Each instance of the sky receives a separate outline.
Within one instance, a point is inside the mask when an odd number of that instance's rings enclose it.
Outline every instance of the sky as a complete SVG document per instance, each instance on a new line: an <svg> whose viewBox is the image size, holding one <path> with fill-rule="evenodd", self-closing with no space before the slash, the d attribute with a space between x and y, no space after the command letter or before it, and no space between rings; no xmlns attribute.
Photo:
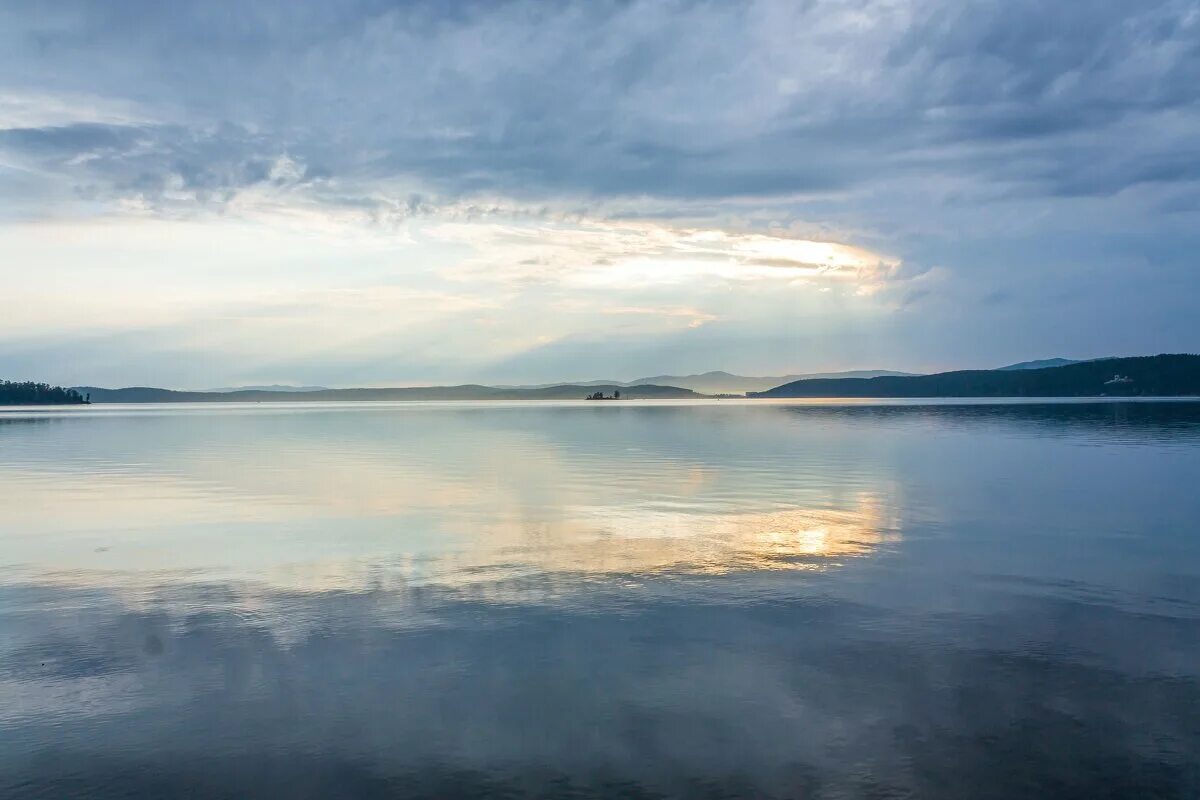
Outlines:
<svg viewBox="0 0 1200 800"><path fill-rule="evenodd" d="M1200 352L1200 0L765 0L761 2L445 2L357 0L47 2L0 0L0 377L75 385L205 387L266 383L342 386L617 379L720 369L754 375L873 368L920 371L993 366L1032 358Z"/></svg>

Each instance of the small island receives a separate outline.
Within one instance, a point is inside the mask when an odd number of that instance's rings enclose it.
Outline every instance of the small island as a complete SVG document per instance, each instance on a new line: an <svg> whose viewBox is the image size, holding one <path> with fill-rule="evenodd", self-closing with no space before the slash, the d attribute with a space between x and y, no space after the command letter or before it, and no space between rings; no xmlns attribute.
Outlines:
<svg viewBox="0 0 1200 800"><path fill-rule="evenodd" d="M0 405L61 405L88 404L91 396L84 396L75 390L32 381L18 382L0 380Z"/></svg>
<svg viewBox="0 0 1200 800"><path fill-rule="evenodd" d="M584 399L589 400L618 400L621 398L621 394L619 390L614 390L613 395L611 396L605 396L600 390L589 395Z"/></svg>

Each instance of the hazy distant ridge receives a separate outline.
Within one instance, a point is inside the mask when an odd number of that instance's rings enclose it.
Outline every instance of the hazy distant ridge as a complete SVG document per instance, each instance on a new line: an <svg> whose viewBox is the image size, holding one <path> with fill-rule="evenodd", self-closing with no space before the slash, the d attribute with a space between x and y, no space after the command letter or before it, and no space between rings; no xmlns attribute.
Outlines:
<svg viewBox="0 0 1200 800"><path fill-rule="evenodd" d="M96 387L77 387L77 391L90 394L93 403L237 402L265 402L469 400L584 399L587 395L597 391L610 395L619 390L626 399L676 399L693 398L701 396L687 389L668 386L642 385L635 386L562 384L531 389L501 388L470 384L454 386L330 389L300 392L249 390L229 392L205 392L179 391L150 387L129 387L117 389L107 389Z"/></svg>
<svg viewBox="0 0 1200 800"><path fill-rule="evenodd" d="M741 394L758 391L763 391L792 381L819 378L867 378L881 376L908 376L914 373L885 370L856 370L852 371L787 375L779 376L743 376L721 371L711 371L705 373L679 376L673 375L662 375L639 378L633 383L677 386L705 394Z"/></svg>
<svg viewBox="0 0 1200 800"><path fill-rule="evenodd" d="M309 392L326 390L330 387L320 386L299 386L284 384L271 384L267 385L251 385L231 387L225 387L205 389L199 391L225 393L229 392L248 391L298 392Z"/></svg>
<svg viewBox="0 0 1200 800"><path fill-rule="evenodd" d="M628 387L642 385L657 385L684 388L703 394L743 394L750 391L766 390L794 380L831 377L871 377L888 375L903 376L916 374L889 370L854 370L839 372L784 375L780 376L744 376L721 371L712 371L700 374L647 376L631 381L604 380L572 381L572 385L597 387L604 386ZM541 389L562 384L529 384L525 385L508 385L496 387L507 389Z"/></svg>
<svg viewBox="0 0 1200 800"><path fill-rule="evenodd" d="M151 387L129 387L118 389L106 389L95 387L75 387L81 392L92 392L92 401L101 403L124 402L300 401L341 400L461 400L484 399L569 399L600 391L607 395L619 390L627 399L685 397L721 394L741 395L748 392L766 390L794 380L822 377L872 377L884 375L903 376L911 373L882 370L859 370L843 372L757 377L737 375L722 371L682 376L663 375L630 381L598 380L526 385L492 385L470 384L446 386L330 389L326 387L273 385L195 391L173 390Z"/></svg>

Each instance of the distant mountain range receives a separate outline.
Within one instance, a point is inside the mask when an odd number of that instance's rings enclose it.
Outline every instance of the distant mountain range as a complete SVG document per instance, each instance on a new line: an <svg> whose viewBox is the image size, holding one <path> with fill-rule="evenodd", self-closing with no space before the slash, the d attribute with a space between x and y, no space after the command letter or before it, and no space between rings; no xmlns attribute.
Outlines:
<svg viewBox="0 0 1200 800"><path fill-rule="evenodd" d="M1200 396L1200 355L1165 355L1102 359L1039 368L1014 366L1006 369L956 371L921 376L801 380L751 395L758 397L1068 397L1091 396Z"/></svg>
<svg viewBox="0 0 1200 800"><path fill-rule="evenodd" d="M633 383L642 384L667 385L690 389L701 394L744 394L749 392L764 391L793 381L826 378L870 378L882 376L908 376L914 373L883 370L857 370L851 371L754 377L737 375L722 371L713 371L700 374L684 375L662 375L640 378Z"/></svg>
<svg viewBox="0 0 1200 800"><path fill-rule="evenodd" d="M717 371L686 375L661 375L644 377L629 381L609 379L532 384L502 385L488 385L489 388L508 390L544 389L565 385L603 387L628 387L642 385L674 386L705 394L742 394L753 391L763 391L799 380L837 378L868 378L890 376L900 377L921 374L892 370L851 370L843 371L791 374L776 376L746 376ZM199 390L208 393L226 393L252 391L283 392L310 392L329 391L331 387L312 385L267 384L224 387ZM1080 363L1077 359L1051 358L1017 363L998 368L1002 370L1034 369Z"/></svg>
<svg viewBox="0 0 1200 800"><path fill-rule="evenodd" d="M93 387L75 387L80 394L89 395L92 403L239 402L390 401L582 399L595 392L612 395L619 390L624 399L680 399L701 397L697 393L683 388L653 385L581 384L562 384L533 388L497 387L469 384L454 386L330 389L303 391L272 391L251 389L228 392L179 391L150 387L131 387L116 389Z"/></svg>
<svg viewBox="0 0 1200 800"><path fill-rule="evenodd" d="M915 373L884 370L857 370L851 371L770 376L745 376L718 371L687 375L661 375L639 378L632 381L601 380L572 382L580 386L616 386L625 387L641 385L673 386L688 389L698 393L711 395L724 394L739 395L754 391L763 391L792 381L817 378L834 378L849 377L864 378L882 376L907 376ZM546 388L556 383L497 387L509 389L529 389Z"/></svg>
<svg viewBox="0 0 1200 800"><path fill-rule="evenodd" d="M1058 358L1022 362L991 370L965 370L923 375L883 370L866 370L771 377L747 377L719 371L683 376L664 375L642 378L635 382L599 381L523 386L494 386L476 385L331 389L322 387L276 385L241 388L229 391L180 391L151 387L106 388L81 386L70 389L96 403L384 401L391 400L473 400L582 399L597 392L609 397L619 391L624 399L682 399L747 393L750 397L938 397L1167 396L1200 395L1200 355L1162 355L1130 358L1109 358L1080 361ZM39 385L38 396L50 398L45 391L65 391ZM22 403L14 390L9 402Z"/></svg>
<svg viewBox="0 0 1200 800"><path fill-rule="evenodd" d="M740 395L750 391L762 391L796 380L818 378L896 376L912 375L917 373L884 370L854 370L848 371L784 375L780 376L745 376L719 371L687 375L661 375L626 381L610 379L533 384L478 385L484 388L509 391L543 390L563 386L593 387L597 390L606 387L610 390L614 387L625 388L650 385L676 387L707 395L726 394ZM297 386L282 384L271 384L219 388L200 390L206 393L229 393L253 391L280 392L301 392L344 391L322 386ZM429 387L438 389L457 388L453 387Z"/></svg>

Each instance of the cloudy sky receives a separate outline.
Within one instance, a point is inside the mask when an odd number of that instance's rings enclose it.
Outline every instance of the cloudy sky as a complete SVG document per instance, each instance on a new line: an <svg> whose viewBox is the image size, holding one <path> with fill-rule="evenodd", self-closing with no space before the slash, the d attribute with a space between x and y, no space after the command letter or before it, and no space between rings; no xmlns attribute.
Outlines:
<svg viewBox="0 0 1200 800"><path fill-rule="evenodd" d="M352 385L613 378L722 369L749 374L860 368L931 370L1049 357L1200 351L1200 0L767 0L763 2L394 2L359 0L45 2L0 0L0 377L44 379L67 384L205 386L270 382Z"/></svg>

